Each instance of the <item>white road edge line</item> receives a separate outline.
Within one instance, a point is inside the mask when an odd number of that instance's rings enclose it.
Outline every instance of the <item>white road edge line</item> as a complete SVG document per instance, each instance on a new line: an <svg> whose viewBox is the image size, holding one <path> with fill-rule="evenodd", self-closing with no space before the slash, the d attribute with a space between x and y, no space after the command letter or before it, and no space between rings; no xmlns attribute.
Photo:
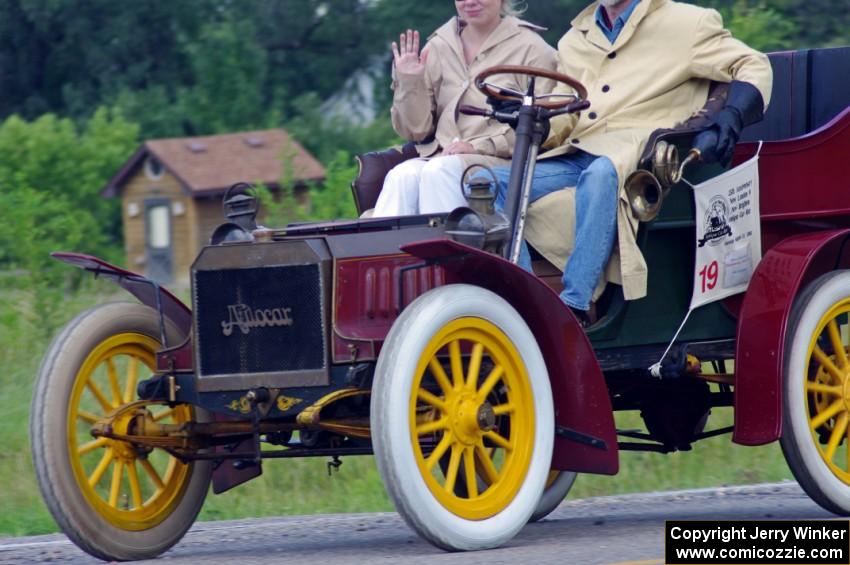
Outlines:
<svg viewBox="0 0 850 565"><path fill-rule="evenodd" d="M7 551L15 549L28 548L57 545L67 545L71 544L70 540L66 539L61 540L38 542L33 542L10 544L4 544L0 541L0 552Z"/></svg>

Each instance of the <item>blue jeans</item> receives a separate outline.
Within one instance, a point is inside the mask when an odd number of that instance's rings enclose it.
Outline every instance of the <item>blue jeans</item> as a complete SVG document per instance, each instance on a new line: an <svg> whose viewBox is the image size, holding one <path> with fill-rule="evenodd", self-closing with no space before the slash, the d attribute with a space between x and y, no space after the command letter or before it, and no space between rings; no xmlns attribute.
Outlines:
<svg viewBox="0 0 850 565"><path fill-rule="evenodd" d="M618 176L613 163L606 157L599 157L583 152L537 161L533 177L529 202L533 202L552 192L568 187L576 186L576 215L574 251L568 259L563 272L564 289L559 296L567 305L580 310L589 310L593 292L611 253L617 231ZM503 210L510 173L510 167L498 167L493 170L498 182L496 209ZM531 272L531 262L527 244L523 242L519 265Z"/></svg>

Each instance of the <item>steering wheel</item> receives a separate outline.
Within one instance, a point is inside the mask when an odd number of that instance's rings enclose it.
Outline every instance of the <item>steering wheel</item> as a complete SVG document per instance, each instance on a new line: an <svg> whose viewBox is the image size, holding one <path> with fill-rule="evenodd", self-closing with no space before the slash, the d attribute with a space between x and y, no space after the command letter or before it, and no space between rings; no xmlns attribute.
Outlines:
<svg viewBox="0 0 850 565"><path fill-rule="evenodd" d="M546 94L539 96L535 96L535 105L546 109L555 110L561 109L576 103L584 101L587 95L587 90L579 81L569 76L549 70L535 67L515 65L502 65L486 69L475 78L475 86L486 96L501 100L515 100L521 102L526 93L486 82L486 79L494 75L503 74L516 74L540 78L546 78L569 86L575 90L577 94Z"/></svg>

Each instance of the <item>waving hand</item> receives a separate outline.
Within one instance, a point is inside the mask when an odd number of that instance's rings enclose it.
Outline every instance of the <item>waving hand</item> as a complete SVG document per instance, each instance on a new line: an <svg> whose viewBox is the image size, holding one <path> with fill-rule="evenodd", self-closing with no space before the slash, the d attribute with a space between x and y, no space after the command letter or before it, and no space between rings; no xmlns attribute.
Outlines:
<svg viewBox="0 0 850 565"><path fill-rule="evenodd" d="M399 43L393 42L391 46L394 59L394 64L397 71L404 74L416 75L420 75L424 73L428 50L424 48L420 55L420 39L419 32L409 29L404 33L400 34Z"/></svg>

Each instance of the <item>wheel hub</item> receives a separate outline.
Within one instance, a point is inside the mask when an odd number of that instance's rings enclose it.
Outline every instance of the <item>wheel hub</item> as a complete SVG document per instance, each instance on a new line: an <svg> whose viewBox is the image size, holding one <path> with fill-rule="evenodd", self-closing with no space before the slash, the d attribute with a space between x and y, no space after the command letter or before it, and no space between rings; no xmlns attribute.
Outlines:
<svg viewBox="0 0 850 565"><path fill-rule="evenodd" d="M495 412L492 406L489 402L485 402L479 406L477 415L478 425L481 431L489 431L495 429L496 417Z"/></svg>
<svg viewBox="0 0 850 565"><path fill-rule="evenodd" d="M493 428L495 424L495 412L489 403L479 403L474 393L461 393L450 406L451 422L451 429L457 439L465 445L473 445L479 441L483 433Z"/></svg>
<svg viewBox="0 0 850 565"><path fill-rule="evenodd" d="M126 436L134 434L136 426L135 423L137 418L151 418L152 416L148 410L144 409L139 409L119 414L112 424L114 434ZM111 447L115 456L127 463L131 463L136 460L138 456L137 449L134 445L128 442L109 438L107 446Z"/></svg>

